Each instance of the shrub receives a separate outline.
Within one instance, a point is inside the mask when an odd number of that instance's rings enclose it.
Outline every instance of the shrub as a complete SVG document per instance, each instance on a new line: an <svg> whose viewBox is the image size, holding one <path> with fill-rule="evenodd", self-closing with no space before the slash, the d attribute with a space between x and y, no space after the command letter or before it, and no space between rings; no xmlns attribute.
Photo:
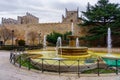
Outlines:
<svg viewBox="0 0 120 80"><path fill-rule="evenodd" d="M48 44L53 46L55 44L56 44L58 36L59 38L60 36L63 40L64 45L65 44L68 43L69 38L68 40L67 36L72 34L71 31L69 31L63 34L55 32L53 32L47 35L47 40L50 44ZM51 43L52 43L53 44L51 44Z"/></svg>
<svg viewBox="0 0 120 80"><path fill-rule="evenodd" d="M23 40L18 40L18 45L21 46L25 46L25 41Z"/></svg>
<svg viewBox="0 0 120 80"><path fill-rule="evenodd" d="M62 37L62 34L55 32L53 32L47 35L47 41L51 43L56 44L57 40L58 37Z"/></svg>
<svg viewBox="0 0 120 80"><path fill-rule="evenodd" d="M11 46L13 45L4 45L0 47L0 50L10 50L17 49L19 47L15 45Z"/></svg>

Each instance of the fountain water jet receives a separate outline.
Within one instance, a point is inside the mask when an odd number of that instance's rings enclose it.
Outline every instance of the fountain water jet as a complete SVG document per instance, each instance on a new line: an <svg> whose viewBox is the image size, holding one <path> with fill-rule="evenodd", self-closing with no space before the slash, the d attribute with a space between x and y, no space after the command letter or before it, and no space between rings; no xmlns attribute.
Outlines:
<svg viewBox="0 0 120 80"><path fill-rule="evenodd" d="M46 50L46 45L47 47L46 40L46 35L44 35L43 44L43 50Z"/></svg>
<svg viewBox="0 0 120 80"><path fill-rule="evenodd" d="M57 38L56 47L56 55L58 58L58 48L60 47L61 49L62 45L62 41L61 37L59 37ZM62 51L61 54L62 56Z"/></svg>
<svg viewBox="0 0 120 80"><path fill-rule="evenodd" d="M79 45L79 38L76 38L76 46L78 49Z"/></svg>
<svg viewBox="0 0 120 80"><path fill-rule="evenodd" d="M57 48L62 46L62 41L61 37L58 37L57 39L56 46Z"/></svg>
<svg viewBox="0 0 120 80"><path fill-rule="evenodd" d="M111 48L112 50L112 43L111 34L111 30L112 29L108 28L107 35L107 52L108 52L106 56L109 57L116 57L111 54L112 52Z"/></svg>
<svg viewBox="0 0 120 80"><path fill-rule="evenodd" d="M108 30L107 35L108 33L107 40L107 44L108 54L111 54L111 49L112 47L111 40L112 42L111 37L111 29L109 27Z"/></svg>

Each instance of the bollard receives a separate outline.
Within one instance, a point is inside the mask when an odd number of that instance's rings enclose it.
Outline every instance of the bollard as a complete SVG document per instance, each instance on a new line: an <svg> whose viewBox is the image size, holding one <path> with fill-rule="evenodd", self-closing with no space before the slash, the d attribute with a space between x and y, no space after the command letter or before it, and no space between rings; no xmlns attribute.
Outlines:
<svg viewBox="0 0 120 80"><path fill-rule="evenodd" d="M100 75L99 70L99 58L97 61L97 68L98 68L97 72L98 76Z"/></svg>

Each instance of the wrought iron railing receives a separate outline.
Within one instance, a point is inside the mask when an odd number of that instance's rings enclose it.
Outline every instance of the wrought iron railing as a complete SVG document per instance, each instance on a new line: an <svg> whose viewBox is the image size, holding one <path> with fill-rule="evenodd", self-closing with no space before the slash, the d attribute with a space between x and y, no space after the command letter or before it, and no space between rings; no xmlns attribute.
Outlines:
<svg viewBox="0 0 120 80"><path fill-rule="evenodd" d="M25 66L29 69L27 70L31 70L32 66L38 67L37 68L39 71L40 69L42 73L45 71L52 71L58 73L59 75L66 72L77 73L78 77L80 77L80 74L84 74L83 70L82 72L82 67L85 67L89 69L87 70L88 72L90 67L86 64L83 64L86 66L82 66L81 64L82 62L86 63L95 64L94 66L93 64L94 68L96 65L96 70L94 72L94 70L91 72L99 76L105 71L103 70L112 69L112 71L118 75L120 71L120 66L118 66L118 59L114 60L116 61L116 65L114 66L105 66L105 64L102 64L100 59L94 59L90 58L92 59L80 60L64 59L56 59L40 58L36 60L38 61L34 61L31 57L26 57L25 59L22 55L24 54L20 54L23 52L17 52L19 53L13 52L10 53L10 59L9 57L10 63L11 63L15 65L18 65L19 68L23 67L21 66ZM69 71L64 71L64 70L68 70ZM52 63L49 63L50 62ZM50 69L47 69L48 68Z"/></svg>

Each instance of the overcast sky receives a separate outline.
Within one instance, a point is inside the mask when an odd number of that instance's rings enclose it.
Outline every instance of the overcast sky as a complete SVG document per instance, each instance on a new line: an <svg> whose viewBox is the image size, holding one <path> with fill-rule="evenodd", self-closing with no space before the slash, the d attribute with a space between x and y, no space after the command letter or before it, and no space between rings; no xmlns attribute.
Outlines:
<svg viewBox="0 0 120 80"><path fill-rule="evenodd" d="M39 17L39 22L41 23L45 22L43 23L50 22L61 22L61 15L64 14L65 14L65 8L67 8L69 10L76 10L78 6L79 8L79 12L81 11L84 11L86 8L87 3L90 2L90 4L95 5L93 4L97 3L98 0L0 0L0 22L1 24L1 19L2 17L9 18L17 19L17 16L24 16L26 12L28 12L38 17ZM118 0L110 0L110 2L115 3L120 3L120 1ZM81 14L79 13L79 17Z"/></svg>

